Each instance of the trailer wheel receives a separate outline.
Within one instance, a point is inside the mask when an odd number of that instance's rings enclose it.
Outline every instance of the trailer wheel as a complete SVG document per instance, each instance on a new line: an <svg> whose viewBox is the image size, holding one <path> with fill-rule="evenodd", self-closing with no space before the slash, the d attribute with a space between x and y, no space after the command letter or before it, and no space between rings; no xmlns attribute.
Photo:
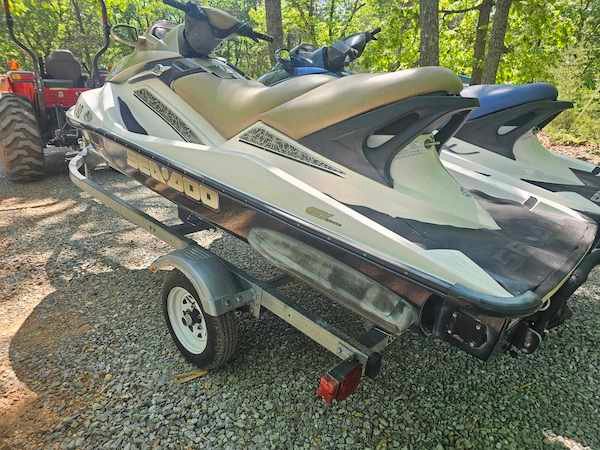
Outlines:
<svg viewBox="0 0 600 450"><path fill-rule="evenodd" d="M190 281L179 270L172 270L167 276L162 289L163 310L167 325L177 347L188 361L201 368L214 369L223 365L231 359L238 346L238 322L234 312L232 311L217 317L211 316L205 313L198 295Z"/></svg>
<svg viewBox="0 0 600 450"><path fill-rule="evenodd" d="M43 147L38 122L31 105L23 99L13 94L2 94L0 98L0 167L10 181L31 181L42 178L44 174L44 164Z"/></svg>

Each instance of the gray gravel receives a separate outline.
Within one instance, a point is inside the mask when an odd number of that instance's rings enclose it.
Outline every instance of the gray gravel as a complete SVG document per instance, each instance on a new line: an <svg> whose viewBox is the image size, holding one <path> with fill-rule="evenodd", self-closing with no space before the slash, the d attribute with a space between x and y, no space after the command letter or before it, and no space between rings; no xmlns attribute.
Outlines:
<svg viewBox="0 0 600 450"><path fill-rule="evenodd" d="M158 299L162 276L144 270L154 258L168 251L168 246L135 228L77 190L64 176L55 176L38 183L15 186L0 179L0 420L0 448L272 448L339 448L476 449L600 448L600 331L599 274L595 272L573 300L574 319L555 332L535 355L515 358L507 354L485 364L444 344L408 332L385 351L385 368L379 379L364 381L359 392L346 401L327 408L313 395L319 375L336 362L335 358L277 318L269 317L260 322L244 316L241 321L241 346L235 360L224 369L183 385L173 383L174 376L194 369L178 353L167 332ZM263 275L274 271L244 245L215 231L196 234L199 242L244 267ZM126 197L163 220L174 220L174 209L162 199L111 171L98 175ZM294 284L287 293L310 308L318 308L331 321L352 330L357 326L355 319L304 285Z"/></svg>

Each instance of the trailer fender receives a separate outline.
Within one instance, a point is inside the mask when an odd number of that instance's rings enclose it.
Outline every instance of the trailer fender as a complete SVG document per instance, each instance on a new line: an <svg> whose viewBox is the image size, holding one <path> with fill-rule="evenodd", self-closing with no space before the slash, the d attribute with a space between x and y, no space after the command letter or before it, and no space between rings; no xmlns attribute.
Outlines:
<svg viewBox="0 0 600 450"><path fill-rule="evenodd" d="M178 249L156 259L151 265L149 269L153 272L164 270L176 269L183 273L191 282L200 298L204 311L211 316L218 316L255 302L257 297L256 291L246 282L236 275L217 257L197 246L189 246L182 249Z"/></svg>

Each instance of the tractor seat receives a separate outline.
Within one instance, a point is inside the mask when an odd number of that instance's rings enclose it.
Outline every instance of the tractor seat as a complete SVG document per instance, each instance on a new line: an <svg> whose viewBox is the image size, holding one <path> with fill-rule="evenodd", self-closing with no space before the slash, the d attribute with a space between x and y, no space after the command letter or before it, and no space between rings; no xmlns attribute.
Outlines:
<svg viewBox="0 0 600 450"><path fill-rule="evenodd" d="M223 79L207 73L195 73L177 79L172 86L175 92L208 121L226 138L230 138L260 120L294 139L298 139L331 125L381 106L415 96L441 92L458 95L462 87L460 80L450 70L440 67L425 67L384 74L356 74L341 78L320 74L292 78L269 87L255 81L236 79Z"/></svg>
<svg viewBox="0 0 600 450"><path fill-rule="evenodd" d="M61 49L52 51L45 61L45 67L46 77L52 80L60 81L60 83L65 84L71 82L71 86L51 86L54 87L83 87L81 63L74 57L72 51Z"/></svg>
<svg viewBox="0 0 600 450"><path fill-rule="evenodd" d="M543 100L556 100L558 95L557 89L549 83L532 83L531 84L513 85L478 85L470 86L462 90L461 96L465 97L478 98L480 102L480 107L471 112L469 116L469 120L475 119L495 112L523 104Z"/></svg>

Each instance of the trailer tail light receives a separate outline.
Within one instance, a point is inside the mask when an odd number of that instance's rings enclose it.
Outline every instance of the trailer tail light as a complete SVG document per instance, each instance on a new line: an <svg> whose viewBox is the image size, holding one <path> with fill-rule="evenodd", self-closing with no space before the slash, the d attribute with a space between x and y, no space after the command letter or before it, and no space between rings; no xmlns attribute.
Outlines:
<svg viewBox="0 0 600 450"><path fill-rule="evenodd" d="M322 398L325 403L329 405L335 400L339 401L344 400L357 390L361 380L363 371L363 366L353 358L343 362L321 377L316 393L318 397Z"/></svg>

